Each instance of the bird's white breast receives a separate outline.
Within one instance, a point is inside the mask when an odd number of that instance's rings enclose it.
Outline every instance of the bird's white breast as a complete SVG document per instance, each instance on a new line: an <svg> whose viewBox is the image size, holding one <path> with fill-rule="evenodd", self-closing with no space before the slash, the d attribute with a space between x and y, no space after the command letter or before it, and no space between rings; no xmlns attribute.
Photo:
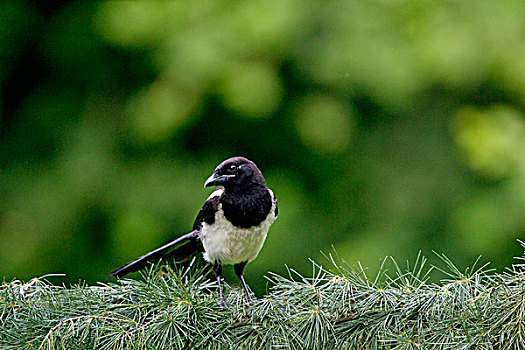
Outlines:
<svg viewBox="0 0 525 350"><path fill-rule="evenodd" d="M261 249L271 225L275 220L275 208L276 204L273 200L272 208L264 221L257 226L246 228L240 228L233 225L225 217L220 204L218 210L215 215L215 220L213 224L203 223L200 235L201 240L205 249L204 258L211 263L219 262L223 264L237 264L243 262L251 262L256 258ZM220 192L216 191L210 197L221 194Z"/></svg>

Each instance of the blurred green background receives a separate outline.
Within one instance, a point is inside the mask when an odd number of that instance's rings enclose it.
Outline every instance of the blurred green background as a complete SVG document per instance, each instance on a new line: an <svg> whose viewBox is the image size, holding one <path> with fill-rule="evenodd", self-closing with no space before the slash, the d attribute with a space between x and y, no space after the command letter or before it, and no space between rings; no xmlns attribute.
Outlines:
<svg viewBox="0 0 525 350"><path fill-rule="evenodd" d="M308 258L326 262L319 251L330 252L333 246L351 265L360 261L373 271L385 255L412 261L420 250L429 257L433 250L446 254L458 264L469 264L480 255L500 270L522 252L516 239L525 238L525 6L523 0L437 1L331 1L265 0L239 1L212 0L192 1L42 1L4 0L0 2L0 277L26 279L48 273L66 273L65 282L101 281L110 270L188 231L209 190L201 187L220 160L241 154L257 162L279 199L280 214L259 257L247 270L247 279L258 293L264 292L266 271L284 272L285 263L307 273L311 268Z"/></svg>

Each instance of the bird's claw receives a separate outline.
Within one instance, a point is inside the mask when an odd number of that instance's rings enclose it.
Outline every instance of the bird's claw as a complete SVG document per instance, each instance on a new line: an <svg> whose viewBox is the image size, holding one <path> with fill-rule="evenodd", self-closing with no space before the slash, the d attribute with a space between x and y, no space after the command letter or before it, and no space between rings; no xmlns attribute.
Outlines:
<svg viewBox="0 0 525 350"><path fill-rule="evenodd" d="M221 296L219 299L219 305L222 309L226 309L229 310L229 306L224 297L225 296Z"/></svg>

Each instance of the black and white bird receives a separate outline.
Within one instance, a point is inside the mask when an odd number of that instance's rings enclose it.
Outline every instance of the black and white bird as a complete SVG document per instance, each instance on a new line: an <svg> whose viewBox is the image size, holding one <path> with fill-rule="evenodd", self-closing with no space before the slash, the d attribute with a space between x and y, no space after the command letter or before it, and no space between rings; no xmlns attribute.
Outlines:
<svg viewBox="0 0 525 350"><path fill-rule="evenodd" d="M121 277L131 272L138 271L148 264L161 258L172 257L178 263L188 260L194 253L203 252L205 260L213 264L213 270L218 282L220 303L223 308L226 304L222 286L222 264L233 265L235 272L242 284L247 299L251 301L249 290L243 276L244 266L256 258L262 247L270 227L278 216L277 200L272 190L267 187L263 175L253 162L243 157L232 157L219 164L212 175L204 182L204 187L219 186L207 199L197 216L193 226L193 231L113 271L108 277Z"/></svg>

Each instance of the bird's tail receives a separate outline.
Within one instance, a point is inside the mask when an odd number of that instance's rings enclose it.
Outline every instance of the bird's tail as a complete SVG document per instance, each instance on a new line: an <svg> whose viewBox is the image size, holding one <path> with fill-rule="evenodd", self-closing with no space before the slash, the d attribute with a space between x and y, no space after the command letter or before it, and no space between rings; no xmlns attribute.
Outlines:
<svg viewBox="0 0 525 350"><path fill-rule="evenodd" d="M201 242L198 237L198 231L192 231L153 251L111 272L107 277L107 278L124 276L129 273L137 271L143 268L150 262L167 257L175 257L175 262L178 263L186 261L194 254L200 251L203 251L203 247Z"/></svg>

